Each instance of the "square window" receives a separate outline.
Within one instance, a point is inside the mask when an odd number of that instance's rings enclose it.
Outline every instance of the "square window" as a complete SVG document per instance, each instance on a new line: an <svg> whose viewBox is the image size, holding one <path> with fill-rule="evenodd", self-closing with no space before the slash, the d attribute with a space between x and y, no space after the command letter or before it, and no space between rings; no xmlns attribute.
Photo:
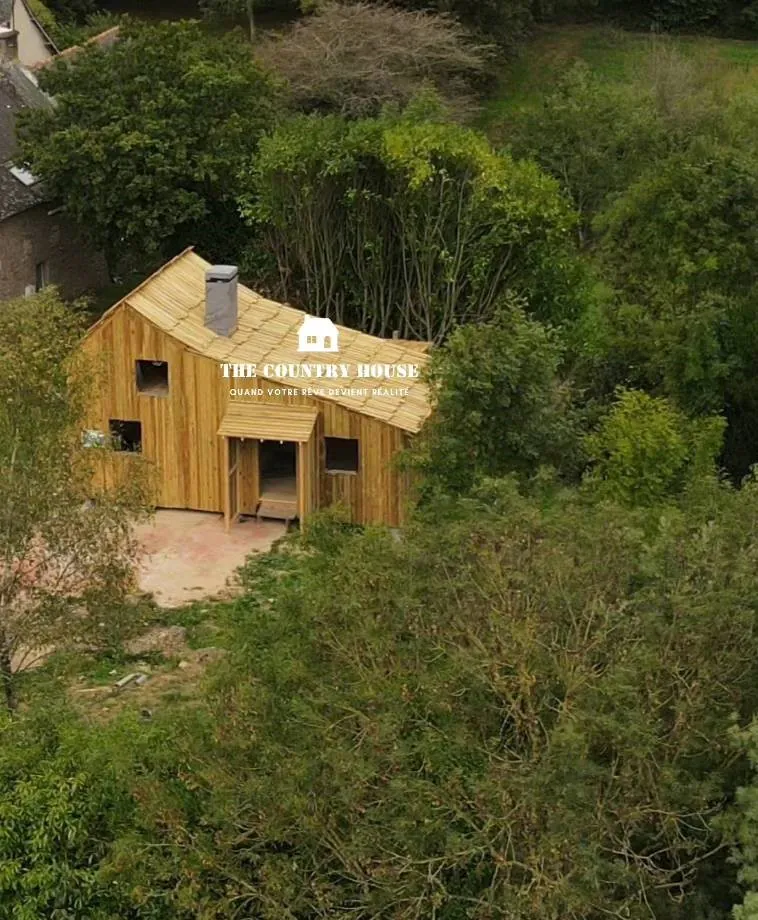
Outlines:
<svg viewBox="0 0 758 920"><path fill-rule="evenodd" d="M167 396L169 391L168 363L164 361L152 360L136 360L136 383L138 392L146 395L157 396Z"/></svg>
<svg viewBox="0 0 758 920"><path fill-rule="evenodd" d="M314 335L308 335L307 338L307 344L311 345L316 344L317 344L317 337Z"/></svg>
<svg viewBox="0 0 758 920"><path fill-rule="evenodd" d="M359 439L326 437L325 442L326 454L326 472L358 472L359 466Z"/></svg>
<svg viewBox="0 0 758 920"><path fill-rule="evenodd" d="M112 448L117 451L130 452L141 452L142 448L141 422L134 420L129 420L109 419L109 426Z"/></svg>

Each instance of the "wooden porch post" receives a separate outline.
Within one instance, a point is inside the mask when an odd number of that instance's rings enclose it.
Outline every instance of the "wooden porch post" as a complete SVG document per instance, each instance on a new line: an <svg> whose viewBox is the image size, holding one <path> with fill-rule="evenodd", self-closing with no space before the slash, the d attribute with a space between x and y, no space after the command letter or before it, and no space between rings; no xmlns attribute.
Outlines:
<svg viewBox="0 0 758 920"><path fill-rule="evenodd" d="M230 459L229 438L224 435L224 445L223 454L224 458L223 467L224 495L224 520L226 532L229 532L231 521L231 497L230 493L231 485L231 479L229 473Z"/></svg>
<svg viewBox="0 0 758 920"><path fill-rule="evenodd" d="M306 513L305 488L304 443L301 441L297 443L297 475L296 479L297 485L297 497L298 517L302 527Z"/></svg>

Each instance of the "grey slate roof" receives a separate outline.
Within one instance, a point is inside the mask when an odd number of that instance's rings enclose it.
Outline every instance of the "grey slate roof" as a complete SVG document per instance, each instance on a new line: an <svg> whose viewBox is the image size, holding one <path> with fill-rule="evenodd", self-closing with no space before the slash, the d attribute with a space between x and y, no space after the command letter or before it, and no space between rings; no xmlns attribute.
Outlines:
<svg viewBox="0 0 758 920"><path fill-rule="evenodd" d="M47 200L43 187L39 184L27 185L11 173L10 168L17 150L15 131L17 115L24 109L30 107L49 107L51 102L21 67L15 64L0 65L0 220L4 220Z"/></svg>

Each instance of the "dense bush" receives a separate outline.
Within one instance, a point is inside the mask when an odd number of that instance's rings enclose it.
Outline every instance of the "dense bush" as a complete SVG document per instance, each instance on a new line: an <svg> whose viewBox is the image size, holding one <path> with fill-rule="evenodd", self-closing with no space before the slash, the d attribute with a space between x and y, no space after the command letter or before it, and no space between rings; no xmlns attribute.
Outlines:
<svg viewBox="0 0 758 920"><path fill-rule="evenodd" d="M615 83L580 60L559 73L555 87L548 90L540 104L525 107L509 118L506 140L516 154L534 159L563 185L583 217L582 229L584 242L592 242L592 220L607 208L653 165L676 153L687 153L695 139L715 138L755 122L754 107L735 101L731 106L741 110L732 117L717 94L708 66L696 62L663 36L650 39L636 67L634 81Z"/></svg>
<svg viewBox="0 0 758 920"><path fill-rule="evenodd" d="M645 513L565 495L544 511L503 483L491 484L474 499L432 507L398 539L378 529L352 535L316 520L307 546L291 559L297 574L274 585L268 572L263 592L239 603L240 631L237 656L214 690L215 730L195 738L196 750L169 785L148 775L142 781L150 805L140 820L155 846L132 845L118 860L123 877L149 879L168 904L202 903L205 917L330 918L347 912L359 918L489 917L598 919L612 912L627 917L724 918L734 892L734 870L726 861L728 841L712 820L747 775L729 740L730 720L748 721L758 702L758 623L755 610L758 494L753 484L738 494L705 479L682 504Z"/></svg>
<svg viewBox="0 0 758 920"><path fill-rule="evenodd" d="M689 412L720 412L729 419L726 463L736 475L743 475L758 455L754 428L758 403L754 371L758 359L756 309L753 279L758 252L758 236L751 215L758 204L757 170L753 154L735 147L706 143L676 154L652 167L619 198L598 223L603 235L604 264L627 306L608 315L613 337L612 350L637 379L630 382L661 389L672 396Z"/></svg>
<svg viewBox="0 0 758 920"><path fill-rule="evenodd" d="M751 281L758 254L750 216L756 205L753 141L758 107L750 89L722 98L708 70L665 39L653 39L636 67L634 80L618 86L581 64L570 69L541 105L514 116L510 142L517 153L533 157L556 177L581 211L580 235L602 285L571 351L579 382L587 392L605 401L616 385L645 389L671 398L691 414L721 413L728 421L723 462L735 477L742 478L758 455L755 436L758 398L751 369L755 364L755 307Z"/></svg>
<svg viewBox="0 0 758 920"><path fill-rule="evenodd" d="M615 404L605 417L597 430L587 437L585 442L591 469L586 480L614 500L633 506L655 504L682 490L713 468L721 451L725 424L723 419L715 418L696 420L689 419L665 400L652 397L643 392L621 391Z"/></svg>
<svg viewBox="0 0 758 920"><path fill-rule="evenodd" d="M541 105L526 109L515 118L507 139L516 154L533 158L559 181L569 194L583 219L581 229L583 238L587 236L588 224L610 196L624 189L649 162L651 156L660 151L663 139L661 127L656 122L654 110L639 93L607 83L581 61L560 75L556 87L546 95Z"/></svg>
<svg viewBox="0 0 758 920"><path fill-rule="evenodd" d="M443 347L433 353L429 376L434 412L417 446L414 460L423 474L423 492L464 493L480 478L516 473L525 478L533 475L542 466L550 466L566 474L575 473L582 463L578 440L579 423L568 386L559 377L563 349L558 335L538 322L528 318L521 304L505 301L489 323L458 327Z"/></svg>
<svg viewBox="0 0 758 920"><path fill-rule="evenodd" d="M758 915L758 787L756 785L756 773L758 769L758 724L754 718L750 725L742 731L735 732L735 747L741 749L748 756L752 771L750 782L738 790L736 806L728 818L729 822L734 821L736 842L734 858L739 866L739 877L743 890L742 902L734 910L734 920L754 920Z"/></svg>
<svg viewBox="0 0 758 920"><path fill-rule="evenodd" d="M117 775L106 750L98 747L84 725L77 725L71 716L49 701L47 711L12 720L0 715L0 919L5 920L83 920L112 920L113 916L125 920L134 916L125 904L126 891L116 879L107 881L99 876L100 866L116 837L131 821L134 804Z"/></svg>

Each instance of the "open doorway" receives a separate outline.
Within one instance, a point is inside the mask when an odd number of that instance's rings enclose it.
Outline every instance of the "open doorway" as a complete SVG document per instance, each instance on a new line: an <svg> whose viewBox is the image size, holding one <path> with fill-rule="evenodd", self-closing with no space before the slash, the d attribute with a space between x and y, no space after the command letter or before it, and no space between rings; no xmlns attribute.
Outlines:
<svg viewBox="0 0 758 920"><path fill-rule="evenodd" d="M297 446L295 442L260 441L259 446L260 492L261 501L297 502Z"/></svg>

